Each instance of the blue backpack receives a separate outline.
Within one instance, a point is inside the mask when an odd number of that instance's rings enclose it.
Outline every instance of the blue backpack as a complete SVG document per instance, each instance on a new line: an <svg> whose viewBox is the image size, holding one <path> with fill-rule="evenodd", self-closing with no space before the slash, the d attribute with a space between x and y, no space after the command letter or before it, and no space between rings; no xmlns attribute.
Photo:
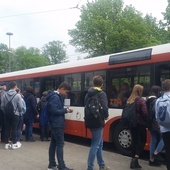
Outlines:
<svg viewBox="0 0 170 170"><path fill-rule="evenodd" d="M40 124L43 126L47 125L49 122L49 105L47 101L41 112L40 119Z"/></svg>

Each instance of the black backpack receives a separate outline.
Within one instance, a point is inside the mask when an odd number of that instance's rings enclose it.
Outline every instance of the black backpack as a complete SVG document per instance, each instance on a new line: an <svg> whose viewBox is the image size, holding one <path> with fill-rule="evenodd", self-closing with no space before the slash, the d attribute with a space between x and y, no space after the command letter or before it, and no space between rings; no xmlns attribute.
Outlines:
<svg viewBox="0 0 170 170"><path fill-rule="evenodd" d="M138 120L138 116L136 112L136 105L137 97L134 102L131 104L126 104L122 112L121 118L121 122L123 125L124 126L128 128L131 128L136 127Z"/></svg>
<svg viewBox="0 0 170 170"><path fill-rule="evenodd" d="M15 112L17 109L17 107L14 111L14 107L12 102L13 98L17 95L17 93L13 95L11 99L12 100L8 100L8 99L5 94L5 97L7 101L7 103L4 109L4 111L5 115L9 117L13 116Z"/></svg>
<svg viewBox="0 0 170 170"><path fill-rule="evenodd" d="M97 128L102 126L103 125L103 121L102 114L103 109L100 103L99 98L99 94L100 94L99 92L93 96L87 98L87 100L85 104L85 118L84 116L85 124L86 128Z"/></svg>

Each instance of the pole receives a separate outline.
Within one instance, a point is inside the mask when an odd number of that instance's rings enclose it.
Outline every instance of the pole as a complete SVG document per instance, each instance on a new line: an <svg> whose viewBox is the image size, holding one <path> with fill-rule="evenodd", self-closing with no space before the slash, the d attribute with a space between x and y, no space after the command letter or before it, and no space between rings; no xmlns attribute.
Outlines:
<svg viewBox="0 0 170 170"><path fill-rule="evenodd" d="M11 51L10 44L10 36L14 34L12 33L8 32L5 34L9 36L9 48L8 52L9 58L9 72L11 72L11 56L10 49Z"/></svg>

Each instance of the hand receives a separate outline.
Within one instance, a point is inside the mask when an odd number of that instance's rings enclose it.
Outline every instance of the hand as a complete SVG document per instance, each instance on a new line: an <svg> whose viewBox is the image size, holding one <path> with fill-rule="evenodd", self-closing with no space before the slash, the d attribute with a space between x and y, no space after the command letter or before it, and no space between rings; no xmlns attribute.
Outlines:
<svg viewBox="0 0 170 170"><path fill-rule="evenodd" d="M37 114L36 118L38 119L39 118L39 114Z"/></svg>
<svg viewBox="0 0 170 170"><path fill-rule="evenodd" d="M74 111L72 109L68 108L67 109L67 113L72 113Z"/></svg>

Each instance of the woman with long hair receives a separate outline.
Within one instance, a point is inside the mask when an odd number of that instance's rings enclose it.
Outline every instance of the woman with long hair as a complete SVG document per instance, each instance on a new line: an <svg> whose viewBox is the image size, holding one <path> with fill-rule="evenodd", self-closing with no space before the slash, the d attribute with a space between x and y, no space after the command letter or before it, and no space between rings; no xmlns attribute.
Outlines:
<svg viewBox="0 0 170 170"><path fill-rule="evenodd" d="M143 86L136 84L133 88L132 92L130 96L127 101L127 104L131 104L135 102L136 104L136 112L138 119L137 126L130 129L131 131L133 141L132 142L132 160L130 164L130 168L133 169L137 168L141 168L141 167L138 162L138 160L141 154L144 149L144 148L146 141L146 133L147 115L147 108L145 100L142 98L143 90Z"/></svg>

